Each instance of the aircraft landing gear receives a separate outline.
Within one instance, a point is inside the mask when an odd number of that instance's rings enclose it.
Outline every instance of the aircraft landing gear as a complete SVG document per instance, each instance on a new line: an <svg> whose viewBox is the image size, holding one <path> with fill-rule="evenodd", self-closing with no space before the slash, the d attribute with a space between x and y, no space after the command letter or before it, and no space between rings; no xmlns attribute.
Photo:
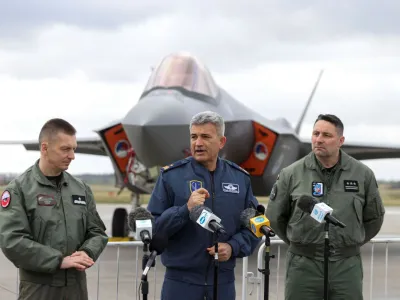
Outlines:
<svg viewBox="0 0 400 300"><path fill-rule="evenodd" d="M129 233L128 222L127 218L128 214L125 208L116 208L113 215L112 222L112 237L127 237Z"/></svg>
<svg viewBox="0 0 400 300"><path fill-rule="evenodd" d="M116 208L113 215L112 222L112 237L120 237L124 238L129 236L128 217L128 213L126 209L124 208ZM140 194L136 193L131 193L131 202L132 210L134 210L138 207L140 206Z"/></svg>

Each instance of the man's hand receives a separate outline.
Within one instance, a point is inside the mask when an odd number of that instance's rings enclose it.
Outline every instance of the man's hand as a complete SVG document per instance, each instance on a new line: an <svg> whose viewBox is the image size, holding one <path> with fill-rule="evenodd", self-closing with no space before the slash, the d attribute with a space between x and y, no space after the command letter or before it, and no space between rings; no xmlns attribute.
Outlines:
<svg viewBox="0 0 400 300"><path fill-rule="evenodd" d="M218 261L225 261L229 260L232 254L232 249L229 243L218 243ZM208 248L207 249L208 253L213 256L215 253L215 247L213 246Z"/></svg>
<svg viewBox="0 0 400 300"><path fill-rule="evenodd" d="M64 269L75 268L80 271L83 271L90 267L94 264L94 261L83 251L76 251L70 256L65 257L62 262L61 267L61 269Z"/></svg>
<svg viewBox="0 0 400 300"><path fill-rule="evenodd" d="M209 198L210 196L209 192L205 189L204 188L200 188L192 193L187 203L187 204L189 211L191 211L193 207L204 204L206 198Z"/></svg>

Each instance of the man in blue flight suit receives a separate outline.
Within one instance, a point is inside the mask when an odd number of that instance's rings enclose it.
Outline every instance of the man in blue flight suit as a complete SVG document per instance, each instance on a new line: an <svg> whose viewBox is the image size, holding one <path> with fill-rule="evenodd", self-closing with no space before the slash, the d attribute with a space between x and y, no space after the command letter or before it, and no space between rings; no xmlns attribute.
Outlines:
<svg viewBox="0 0 400 300"><path fill-rule="evenodd" d="M219 262L218 285L218 299L234 300L236 296L234 270L236 259L251 255L261 240L253 235L248 229L241 228L240 219L241 212L249 207L258 205L258 200L253 196L249 174L235 163L219 158L219 150L223 148L226 142L224 131L225 126L224 121L217 113L207 111L195 115L190 122L191 157L181 160L163 168L150 199L148 209L155 217L156 231L161 231L169 237L168 246L161 255L161 260L165 267L166 271L161 293L161 300L178 300L182 299L199 300L213 300L214 266L214 234L189 219L191 210L198 205L203 205L209 207L215 215L220 218L227 234L218 236L218 258Z"/></svg>

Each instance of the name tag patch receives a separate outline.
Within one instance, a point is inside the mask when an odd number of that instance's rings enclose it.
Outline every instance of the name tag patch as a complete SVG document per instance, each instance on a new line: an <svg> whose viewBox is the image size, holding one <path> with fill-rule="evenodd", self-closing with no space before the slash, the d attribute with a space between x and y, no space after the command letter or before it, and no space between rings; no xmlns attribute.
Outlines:
<svg viewBox="0 0 400 300"><path fill-rule="evenodd" d="M344 180L344 188L345 192L359 192L359 186L358 181L354 180Z"/></svg>
<svg viewBox="0 0 400 300"><path fill-rule="evenodd" d="M41 194L37 195L37 204L40 206L54 206L56 203L56 199L55 201L54 196L45 194Z"/></svg>
<svg viewBox="0 0 400 300"><path fill-rule="evenodd" d="M76 205L85 205L86 207L86 201L85 196L77 195L72 195L73 204Z"/></svg>
<svg viewBox="0 0 400 300"><path fill-rule="evenodd" d="M224 192L235 193L239 193L239 186L238 184L228 183L222 183L222 188Z"/></svg>

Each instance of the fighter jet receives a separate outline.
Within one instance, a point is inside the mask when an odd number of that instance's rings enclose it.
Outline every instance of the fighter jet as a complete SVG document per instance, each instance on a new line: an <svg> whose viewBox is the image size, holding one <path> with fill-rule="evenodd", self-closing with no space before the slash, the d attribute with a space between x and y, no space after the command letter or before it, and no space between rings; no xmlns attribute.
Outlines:
<svg viewBox="0 0 400 300"><path fill-rule="evenodd" d="M272 120L267 118L235 99L216 83L207 67L193 55L186 53L174 53L163 58L157 67L153 68L152 73L138 101L121 120L116 121L97 130L98 138L92 139L78 139L77 153L108 156L111 160L115 173L117 187L129 189L132 193L132 208L140 205L139 197L143 194L150 194L161 168L190 155L189 123L193 115L199 112L209 110L219 113L225 119L227 143L220 154L223 158L233 161L250 173L253 191L256 196L268 196L280 170L311 152L311 143L300 138L299 133L306 113L324 71L320 72L310 96L295 128L284 118ZM358 160L388 158L400 158L400 147L346 144L341 148ZM117 208L114 213L112 224L112 236L119 237L128 236L129 232L126 221L128 212L123 208ZM24 145L27 150L39 151L38 142L11 142ZM235 188L230 186L225 188Z"/></svg>

